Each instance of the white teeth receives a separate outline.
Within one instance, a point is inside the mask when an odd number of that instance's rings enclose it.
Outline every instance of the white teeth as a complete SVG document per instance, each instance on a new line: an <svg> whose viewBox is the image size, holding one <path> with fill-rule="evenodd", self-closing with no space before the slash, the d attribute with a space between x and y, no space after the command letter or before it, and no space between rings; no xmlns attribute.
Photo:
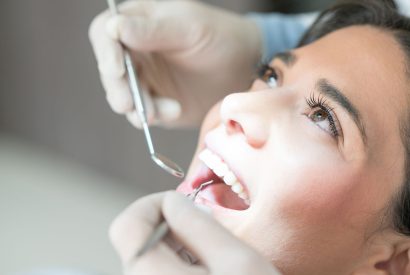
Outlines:
<svg viewBox="0 0 410 275"><path fill-rule="evenodd" d="M248 198L247 194L246 194L242 192L243 193L238 194L238 196L244 200L247 200Z"/></svg>
<svg viewBox="0 0 410 275"><path fill-rule="evenodd" d="M224 175L223 179L224 181L227 185L231 186L235 183L237 182L237 178L236 177L233 173L234 172L230 171Z"/></svg>
<svg viewBox="0 0 410 275"><path fill-rule="evenodd" d="M211 152L208 150L204 150L199 154L198 158L199 156L199 159L203 161L203 162L208 161L209 161L210 158L212 158L212 152Z"/></svg>
<svg viewBox="0 0 410 275"><path fill-rule="evenodd" d="M223 180L229 187L230 185L233 192L234 192L249 205L249 197L245 190L243 186L238 180L232 171L231 171L226 163L211 151L205 148L199 155L199 159L203 161L218 177L223 178Z"/></svg>
<svg viewBox="0 0 410 275"><path fill-rule="evenodd" d="M243 188L241 184L237 183L236 183L231 187L232 191L233 191L238 194L240 194L243 190Z"/></svg>
<svg viewBox="0 0 410 275"><path fill-rule="evenodd" d="M228 174L229 170L228 166L224 163L222 165L218 166L217 165L213 171L218 177L223 177L227 172Z"/></svg>

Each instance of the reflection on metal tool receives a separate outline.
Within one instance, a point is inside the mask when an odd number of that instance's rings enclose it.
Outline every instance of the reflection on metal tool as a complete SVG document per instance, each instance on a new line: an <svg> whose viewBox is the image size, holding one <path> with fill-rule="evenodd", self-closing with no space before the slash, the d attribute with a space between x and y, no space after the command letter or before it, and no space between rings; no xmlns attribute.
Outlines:
<svg viewBox="0 0 410 275"><path fill-rule="evenodd" d="M166 221L162 221L155 229L151 235L149 236L147 240L139 251L137 252L136 257L140 257L152 248L157 244L166 236L169 231L169 227ZM201 190L207 186L211 185L213 182L212 180L202 184L192 192L186 196L191 200L194 202L198 194Z"/></svg>
<svg viewBox="0 0 410 275"><path fill-rule="evenodd" d="M179 178L184 178L184 172L176 163L161 155L155 152L151 135L147 120L147 117L145 109L145 105L142 96L140 87L137 76L137 73L129 52L125 47L123 47L124 53L124 61L127 72L129 83L133 98L135 108L141 121L145 137L151 158L156 164L169 173ZM118 14L118 11L115 0L107 0L110 9L113 14Z"/></svg>

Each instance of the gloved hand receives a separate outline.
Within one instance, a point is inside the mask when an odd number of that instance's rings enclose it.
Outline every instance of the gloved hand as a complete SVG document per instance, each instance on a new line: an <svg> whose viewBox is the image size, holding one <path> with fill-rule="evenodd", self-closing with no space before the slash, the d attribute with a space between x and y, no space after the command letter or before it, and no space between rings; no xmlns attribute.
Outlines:
<svg viewBox="0 0 410 275"><path fill-rule="evenodd" d="M128 1L118 6L121 15L113 16L108 10L97 16L90 25L89 35L97 60L102 83L106 91L107 100L114 111L126 115L130 122L137 127L141 126L137 114L133 110L133 103L128 84L123 59L123 52L120 43L129 49L139 72L139 78L143 85L148 116L150 123L168 126L198 126L200 121L211 106L230 92L245 90L249 87L255 67L260 58L262 43L261 35L255 23L248 18L216 8L192 1L141 1Z"/></svg>
<svg viewBox="0 0 410 275"><path fill-rule="evenodd" d="M214 219L194 206L194 204L181 194L174 192L167 192L147 196L138 200L120 215L111 226L110 233L111 240L119 255L124 268L124 274L130 275L143 274L160 275L164 274L173 275L185 275L226 274L247 275L251 274L270 275L276 275L280 274L271 264L254 250L231 234ZM137 258L136 253L159 222L163 215L172 230L171 238L177 240L200 260L200 265L191 265L182 260L172 248L164 242L159 243L145 254Z"/></svg>

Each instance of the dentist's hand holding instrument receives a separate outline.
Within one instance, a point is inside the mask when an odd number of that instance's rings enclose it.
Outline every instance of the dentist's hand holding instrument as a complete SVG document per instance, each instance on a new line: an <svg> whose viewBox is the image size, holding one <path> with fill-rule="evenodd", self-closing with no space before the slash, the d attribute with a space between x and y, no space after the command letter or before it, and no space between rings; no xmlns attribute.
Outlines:
<svg viewBox="0 0 410 275"><path fill-rule="evenodd" d="M153 194L138 200L121 214L113 223L110 230L111 240L123 264L124 274L131 275L137 274L180 275L230 274L243 275L255 274L264 275L277 275L281 274L270 263L242 241L234 236L208 214L194 206L192 202L181 194L169 191L169 192ZM164 217L170 228L171 233L168 237L168 243L163 241L141 256L136 256L139 250ZM198 264L192 265L182 260L173 247L177 241L199 260Z"/></svg>
<svg viewBox="0 0 410 275"><path fill-rule="evenodd" d="M256 64L259 60L262 45L260 32L254 22L245 17L193 1L128 1L118 6L120 15L114 15L108 11L101 14L94 19L90 27L89 34L94 50L107 99L112 109L118 113L125 114L131 123L140 128L142 127L138 114L134 111L132 98L123 61L124 51L121 44L128 49L136 66L144 93L145 105L149 123L170 126L198 126L200 121L211 106L230 92L244 90L250 85Z"/></svg>
<svg viewBox="0 0 410 275"><path fill-rule="evenodd" d="M121 44L120 46L123 53L123 61L126 71L128 81L131 92L133 104L133 109L137 114L142 126L144 133L149 153L152 160L160 167L164 170L176 177L183 178L184 176L184 172L179 166L179 165L160 154L156 152L148 123L146 108L146 103L143 97L141 84L138 79L138 74L131 56L129 50L125 46ZM118 9L115 0L107 0L108 5L112 14L114 15L118 15Z"/></svg>

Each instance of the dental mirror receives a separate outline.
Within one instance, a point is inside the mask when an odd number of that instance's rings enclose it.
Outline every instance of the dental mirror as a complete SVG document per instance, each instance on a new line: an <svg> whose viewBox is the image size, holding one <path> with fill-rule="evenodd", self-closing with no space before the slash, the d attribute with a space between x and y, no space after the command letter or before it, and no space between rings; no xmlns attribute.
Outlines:
<svg viewBox="0 0 410 275"><path fill-rule="evenodd" d="M151 135L150 130L148 125L144 102L140 91L141 91L139 83L137 77L137 73L128 50L123 46L124 54L124 62L127 72L129 83L133 98L135 107L142 124L144 133L148 148L151 158L156 164L169 173L176 177L180 178L184 178L184 172L176 163L161 155L155 152ZM116 15L118 11L115 0L108 0L108 5L112 13Z"/></svg>
<svg viewBox="0 0 410 275"><path fill-rule="evenodd" d="M170 160L164 156L158 153L153 154L155 155L151 155L152 160L159 166L169 173L175 176L175 177L182 178L184 177L184 171L174 162Z"/></svg>

